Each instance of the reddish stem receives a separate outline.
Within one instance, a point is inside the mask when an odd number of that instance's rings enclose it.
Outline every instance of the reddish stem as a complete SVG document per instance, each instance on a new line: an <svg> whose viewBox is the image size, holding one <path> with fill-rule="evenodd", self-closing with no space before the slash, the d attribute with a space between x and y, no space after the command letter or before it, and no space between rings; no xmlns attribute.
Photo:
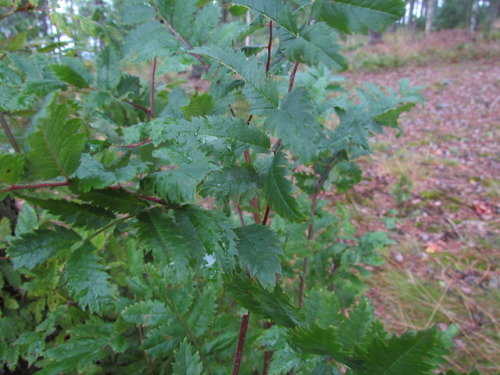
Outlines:
<svg viewBox="0 0 500 375"><path fill-rule="evenodd" d="M272 43L273 33L272 31L273 27L273 23L271 20L269 23L269 40L267 48L268 52L267 60L266 65L266 74L269 72L271 59L271 53Z"/></svg>
<svg viewBox="0 0 500 375"><path fill-rule="evenodd" d="M246 335L249 323L250 311L246 314L242 316L240 327L240 331L238 341L233 368L232 375L238 375L240 367Z"/></svg>
<svg viewBox="0 0 500 375"><path fill-rule="evenodd" d="M299 62L296 62L294 66L290 75L290 78L288 92L291 92L293 88L296 74L299 64Z"/></svg>
<svg viewBox="0 0 500 375"><path fill-rule="evenodd" d="M7 188L0 190L0 193L26 189L32 189L48 187L52 187L67 186L69 185L69 181L64 181L66 182L60 182L40 183L36 184L20 185L12 185L8 188Z"/></svg>
<svg viewBox="0 0 500 375"><path fill-rule="evenodd" d="M152 141L151 139L147 139L147 140L137 143L129 145L113 145L110 147L123 148L133 148L141 146L147 144L151 143Z"/></svg>

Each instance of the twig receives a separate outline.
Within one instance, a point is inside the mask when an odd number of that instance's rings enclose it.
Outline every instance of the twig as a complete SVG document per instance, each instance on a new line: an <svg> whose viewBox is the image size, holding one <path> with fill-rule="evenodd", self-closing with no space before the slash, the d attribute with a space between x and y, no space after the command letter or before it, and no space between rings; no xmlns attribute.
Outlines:
<svg viewBox="0 0 500 375"><path fill-rule="evenodd" d="M67 186L69 185L69 181L64 181L66 182L58 182L40 183L36 184L20 185L12 185L7 188L0 190L0 193L2 193L19 190L28 189L32 189L48 187L52 187Z"/></svg>
<svg viewBox="0 0 500 375"><path fill-rule="evenodd" d="M163 20L163 22L180 42L184 44L189 50L192 50L193 48L190 43L185 40L166 20ZM206 61L205 61L201 55L197 54L198 53L191 52L192 55L200 61L206 73L207 72L209 71L209 67Z"/></svg>
<svg viewBox="0 0 500 375"><path fill-rule="evenodd" d="M151 143L152 141L151 139L147 139L147 140L137 143L129 145L113 145L110 147L121 148L133 148L141 146L147 144Z"/></svg>
<svg viewBox="0 0 500 375"><path fill-rule="evenodd" d="M150 113L149 109L139 104L133 102L126 99L121 99L119 96L113 95L116 99L123 101L123 102L133 106L138 109L144 112L150 117Z"/></svg>
<svg viewBox="0 0 500 375"><path fill-rule="evenodd" d="M311 222L308 228L307 233L307 239L312 240L314 229L314 216L316 215L316 211L318 200L319 193L329 174L331 170L336 164L338 162L336 158L332 157L326 165L325 169L316 183L314 191L312 198L312 202L311 206L310 217ZM303 266L302 275L300 275L300 284L298 306L302 307L305 293L306 283L306 277L308 272L310 260L309 257L305 257Z"/></svg>
<svg viewBox="0 0 500 375"><path fill-rule="evenodd" d="M16 153L22 153L22 152L12 133L8 124L6 120L3 112L0 112L0 121L9 141Z"/></svg>
<svg viewBox="0 0 500 375"><path fill-rule="evenodd" d="M262 223L262 225L266 225L270 214L270 206L268 205L266 205L266 208L264 216Z"/></svg>
<svg viewBox="0 0 500 375"><path fill-rule="evenodd" d="M245 340L246 340L246 333L248 329L250 313L249 311L248 313L242 316L240 327L240 331L238 341L233 368L232 375L238 375L239 373Z"/></svg>
<svg viewBox="0 0 500 375"><path fill-rule="evenodd" d="M152 119L155 117L154 105L155 95L155 77L157 65L157 59L155 56L152 61L151 71L150 82L149 103L149 118Z"/></svg>
<svg viewBox="0 0 500 375"><path fill-rule="evenodd" d="M462 240L464 239L454 222L448 218L445 217L444 219L451 227L454 232L460 240Z"/></svg>
<svg viewBox="0 0 500 375"><path fill-rule="evenodd" d="M144 350L144 353L145 357L148 367L150 374L150 375L154 375L154 371L151 360L146 350ZM138 326L138 328L141 344L143 343L143 336L142 327L140 326Z"/></svg>
<svg viewBox="0 0 500 375"><path fill-rule="evenodd" d="M297 70L298 70L299 62L296 62L294 66L290 75L289 86L288 88L288 92L291 92L293 88L296 74Z"/></svg>
<svg viewBox="0 0 500 375"><path fill-rule="evenodd" d="M245 224L242 210L240 205L238 204L237 203L236 208L239 218L241 227L245 227Z"/></svg>
<svg viewBox="0 0 500 375"><path fill-rule="evenodd" d="M273 21L270 21L269 24L269 39L267 48L268 52L267 60L266 65L266 74L269 72L271 59L271 54L272 44L273 34L272 30L273 28Z"/></svg>

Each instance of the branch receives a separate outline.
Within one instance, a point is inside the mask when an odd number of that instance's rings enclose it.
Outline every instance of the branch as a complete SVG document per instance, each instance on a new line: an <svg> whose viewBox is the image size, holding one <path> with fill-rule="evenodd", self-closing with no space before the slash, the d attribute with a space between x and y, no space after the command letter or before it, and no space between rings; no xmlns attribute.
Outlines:
<svg viewBox="0 0 500 375"><path fill-rule="evenodd" d="M270 21L269 24L269 40L267 48L268 52L267 60L266 65L266 74L268 73L270 68L271 54L272 43L273 33L272 31L273 27L273 21Z"/></svg>
<svg viewBox="0 0 500 375"><path fill-rule="evenodd" d="M154 107L155 91L155 77L157 65L157 59L155 56L152 61L151 72L150 82L149 109L148 113L149 117L150 120L155 117Z"/></svg>
<svg viewBox="0 0 500 375"><path fill-rule="evenodd" d="M240 331L238 341L233 368L232 375L238 375L239 372L244 345L246 338L246 333L248 328L249 322L250 312L246 313L248 314L243 315L240 326Z"/></svg>
<svg viewBox="0 0 500 375"><path fill-rule="evenodd" d="M288 92L291 92L293 88L296 74L299 64L299 62L296 62L294 66L290 75L290 78Z"/></svg>
<svg viewBox="0 0 500 375"><path fill-rule="evenodd" d="M326 165L325 169L316 183L314 191L312 198L311 210L310 215L311 222L308 228L307 233L307 238L310 242L312 239L314 228L314 218L316 214L316 210L317 206L319 193L329 174L333 167L337 164L338 160L333 156ZM300 277L300 284L298 306L302 307L305 293L306 283L305 279L308 272L309 264L310 260L309 257L304 257L304 263L302 273Z"/></svg>
<svg viewBox="0 0 500 375"><path fill-rule="evenodd" d="M151 139L147 139L147 140L137 143L129 145L113 145L110 147L123 148L133 148L141 146L147 144L151 143L152 141Z"/></svg>
<svg viewBox="0 0 500 375"><path fill-rule="evenodd" d="M138 109L144 112L150 117L150 113L149 109L139 104L133 102L126 99L122 99L115 95L114 96L115 98L133 106Z"/></svg>
<svg viewBox="0 0 500 375"><path fill-rule="evenodd" d="M20 185L11 185L10 187L0 190L0 193L2 193L19 190L28 189L34 189L48 187L52 187L67 186L69 185L69 181L64 181L66 182L56 182L40 183L36 184Z"/></svg>
<svg viewBox="0 0 500 375"><path fill-rule="evenodd" d="M17 153L22 153L22 152L10 129L3 112L0 112L0 121L10 143L16 152Z"/></svg>

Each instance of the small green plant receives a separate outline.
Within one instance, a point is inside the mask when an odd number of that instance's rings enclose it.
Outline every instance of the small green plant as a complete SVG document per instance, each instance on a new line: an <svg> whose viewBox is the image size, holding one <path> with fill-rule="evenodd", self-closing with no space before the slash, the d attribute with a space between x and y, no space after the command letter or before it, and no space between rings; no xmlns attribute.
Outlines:
<svg viewBox="0 0 500 375"><path fill-rule="evenodd" d="M408 201L411 197L413 186L413 182L410 178L406 173L401 173L393 188L391 192L395 199L397 204L401 205Z"/></svg>
<svg viewBox="0 0 500 375"><path fill-rule="evenodd" d="M387 128L398 129L397 117L421 100L417 91L402 80L398 93L369 84L348 92L345 80L330 74L348 67L337 42L339 33L367 32L368 28L381 31L403 15L406 4L400 0L289 1L267 0L207 1L200 0L126 1L119 17L104 5L88 17L52 12L51 19L59 33L40 40L18 32L2 44L0 99L1 122L7 138L0 156L0 199L16 199L22 207L12 236L7 237L1 256L0 360L8 372L27 367L39 374L286 374L339 374L342 368L354 375L430 374L440 366L456 328L444 332L435 327L400 335L388 334L376 319L371 301L361 296L368 266L381 264L380 250L392 242L384 232L357 234L342 208L332 212L322 194L326 186L343 193L361 180L361 171L355 159L371 153L369 137ZM183 82L163 82L164 75L181 73L196 66L203 71L204 86L194 89ZM19 2L3 2L3 18L18 16ZM135 77L131 71L142 71L147 64L149 71L147 78ZM248 11L252 17L251 23L243 22ZM264 44L251 45L248 36Z"/></svg>

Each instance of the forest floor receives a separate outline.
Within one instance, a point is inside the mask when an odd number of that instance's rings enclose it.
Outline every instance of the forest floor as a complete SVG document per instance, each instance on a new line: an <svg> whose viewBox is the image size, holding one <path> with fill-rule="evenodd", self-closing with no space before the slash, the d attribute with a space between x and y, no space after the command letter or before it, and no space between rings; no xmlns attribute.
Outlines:
<svg viewBox="0 0 500 375"><path fill-rule="evenodd" d="M361 231L388 230L397 244L387 250L385 265L374 270L370 283L369 295L375 300L377 315L395 332L425 328L435 324L442 330L453 324L458 325L460 331L455 340L455 351L449 358L449 367L466 372L476 367L483 374L500 373L500 363L500 182L500 41L473 41L465 31L446 31L427 38L402 43L396 39L374 46L364 47L353 52L352 56L365 56L366 65L358 58L357 68L346 75L356 83L367 81L395 88L401 78L407 78L415 85L421 86L426 105L416 107L402 119L403 137L396 138L394 133L376 136L374 142L375 154L362 160L363 181L347 194L332 196L332 201L347 200L353 220ZM396 54L397 64L384 64L384 57Z"/></svg>

